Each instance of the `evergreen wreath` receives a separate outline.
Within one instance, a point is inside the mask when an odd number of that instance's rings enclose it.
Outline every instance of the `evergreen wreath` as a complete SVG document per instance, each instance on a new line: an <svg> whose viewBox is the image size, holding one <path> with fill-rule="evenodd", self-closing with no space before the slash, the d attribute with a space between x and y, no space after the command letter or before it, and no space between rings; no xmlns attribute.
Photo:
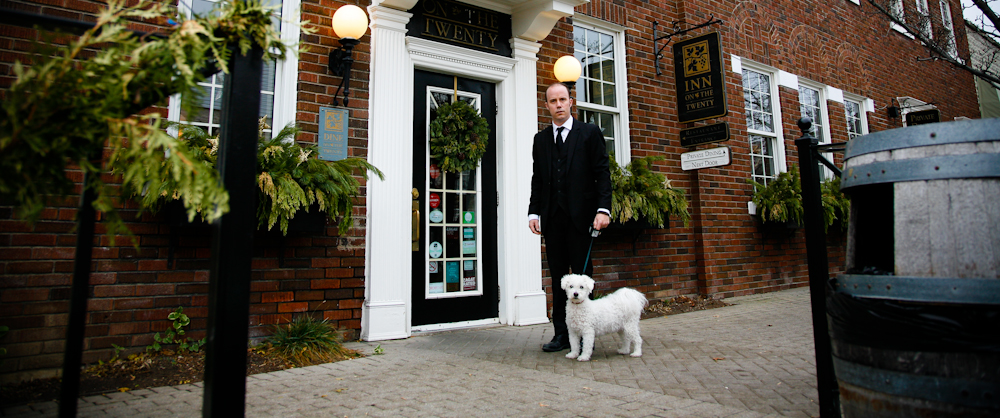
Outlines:
<svg viewBox="0 0 1000 418"><path fill-rule="evenodd" d="M458 101L441 106L437 109L437 117L430 123L430 148L431 158L436 159L441 169L446 172L460 172L476 169L488 146L490 130L487 120L480 115L474 108L464 101Z"/></svg>

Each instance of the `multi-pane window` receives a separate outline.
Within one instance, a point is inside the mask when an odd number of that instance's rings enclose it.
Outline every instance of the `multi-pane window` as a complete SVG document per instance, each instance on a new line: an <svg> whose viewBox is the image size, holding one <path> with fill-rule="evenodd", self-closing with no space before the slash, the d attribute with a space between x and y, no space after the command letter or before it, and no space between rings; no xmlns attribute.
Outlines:
<svg viewBox="0 0 1000 418"><path fill-rule="evenodd" d="M888 10L891 15L898 20L903 23L905 23L905 17L903 5L903 0L890 0ZM909 36L904 28L895 22L891 22L891 27L896 30Z"/></svg>
<svg viewBox="0 0 1000 418"><path fill-rule="evenodd" d="M863 120L864 114L861 109L861 103L846 98L844 102L845 108L845 113L847 124L847 132L849 140L853 139L866 133L866 125Z"/></svg>
<svg viewBox="0 0 1000 418"><path fill-rule="evenodd" d="M947 53L953 58L958 58L957 48L956 43L953 23L949 4L947 0L940 0L940 4L942 24L944 35L947 39L943 40L946 46Z"/></svg>
<svg viewBox="0 0 1000 418"><path fill-rule="evenodd" d="M930 38L932 37L931 26L931 20L927 0L915 0L917 15L916 19L918 19L917 26L923 36Z"/></svg>
<svg viewBox="0 0 1000 418"><path fill-rule="evenodd" d="M220 72L208 78L203 82L198 83L204 93L196 99L194 113L188 113L178 105L171 106L171 119L184 123L201 127L210 135L218 135L222 116L222 99L225 74ZM262 71L262 79L260 88L261 100L258 117L265 117L269 125L274 125L275 87L279 63L264 61ZM211 13L217 1L209 0L193 0L189 3L182 2L182 4L190 4L189 15L203 16ZM276 6L282 5L282 0L264 0L265 5ZM272 23L280 32L281 24L280 16L275 16ZM280 15L281 7L275 10L276 15Z"/></svg>
<svg viewBox="0 0 1000 418"><path fill-rule="evenodd" d="M482 257L480 208L482 204L479 191L481 184L479 168L461 172L446 172L440 169L440 161L430 157L429 146L425 161L429 168L426 180L428 197L424 213L428 213L425 223L428 233L425 243L427 250L426 299L479 295L483 293L480 261ZM451 103L456 99L467 103L478 110L481 105L481 97L472 93L429 87L427 124L437 117L439 107Z"/></svg>
<svg viewBox="0 0 1000 418"><path fill-rule="evenodd" d="M826 125L825 116L825 101L821 96L820 90L800 85L799 90L800 111L802 117L807 117L811 118L815 136L821 144L827 142L824 134Z"/></svg>
<svg viewBox="0 0 1000 418"><path fill-rule="evenodd" d="M742 68L743 90L747 128L750 145L750 156L752 168L752 180L765 185L778 174L775 162L777 142L777 138L775 126L775 112L773 100L773 87L771 75L749 69Z"/></svg>
<svg viewBox="0 0 1000 418"><path fill-rule="evenodd" d="M626 95L623 41L621 29L612 28L610 24L579 16L574 23L574 55L581 62L582 74L577 84L576 99L580 119L600 127L605 138L608 152L615 155L617 161L622 164L627 163L630 157L628 143Z"/></svg>

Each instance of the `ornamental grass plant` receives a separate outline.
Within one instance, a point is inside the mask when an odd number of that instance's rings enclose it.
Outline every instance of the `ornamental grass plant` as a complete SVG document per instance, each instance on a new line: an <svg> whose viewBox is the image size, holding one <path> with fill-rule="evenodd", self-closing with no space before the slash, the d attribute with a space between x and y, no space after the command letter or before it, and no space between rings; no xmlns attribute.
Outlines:
<svg viewBox="0 0 1000 418"><path fill-rule="evenodd" d="M269 346L271 354L279 356L297 366L318 364L346 358L360 357L357 352L343 347L343 338L332 325L325 320L317 320L309 316L304 315L297 318L292 322L284 326L275 326L272 335L265 340L265 344Z"/></svg>

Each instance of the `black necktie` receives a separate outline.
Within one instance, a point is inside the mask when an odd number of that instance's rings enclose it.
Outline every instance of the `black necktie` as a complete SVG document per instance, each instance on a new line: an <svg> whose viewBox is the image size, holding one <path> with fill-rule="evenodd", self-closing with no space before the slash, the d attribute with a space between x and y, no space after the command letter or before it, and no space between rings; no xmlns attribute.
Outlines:
<svg viewBox="0 0 1000 418"><path fill-rule="evenodd" d="M556 145L556 150L561 154L564 143L563 139L562 132L565 128L560 126L557 130L557 136L555 141Z"/></svg>

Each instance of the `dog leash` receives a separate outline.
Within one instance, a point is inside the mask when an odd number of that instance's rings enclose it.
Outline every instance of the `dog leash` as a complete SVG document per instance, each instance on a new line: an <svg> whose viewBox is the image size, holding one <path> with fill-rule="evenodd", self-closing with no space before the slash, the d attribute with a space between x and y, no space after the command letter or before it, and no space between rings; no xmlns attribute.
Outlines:
<svg viewBox="0 0 1000 418"><path fill-rule="evenodd" d="M591 239L587 254L583 268L579 274L583 274L586 270L587 265L589 261L590 255L595 238L600 235L601 231L593 228L591 225L590 230Z"/></svg>

